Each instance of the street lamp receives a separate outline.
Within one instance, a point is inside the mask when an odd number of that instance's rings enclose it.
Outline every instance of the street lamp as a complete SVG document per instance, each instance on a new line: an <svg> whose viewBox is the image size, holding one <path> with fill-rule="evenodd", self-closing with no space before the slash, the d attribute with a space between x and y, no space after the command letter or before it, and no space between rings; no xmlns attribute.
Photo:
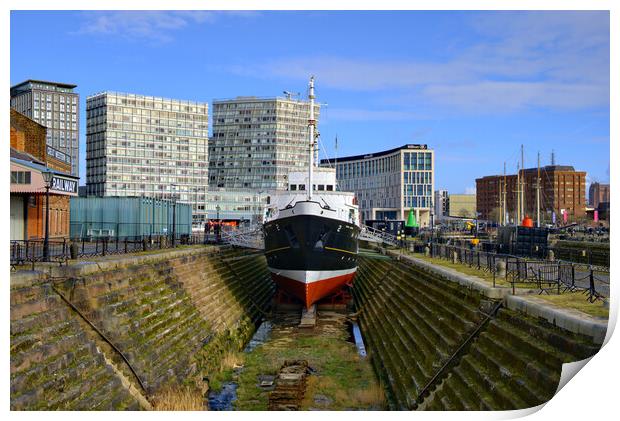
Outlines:
<svg viewBox="0 0 620 421"><path fill-rule="evenodd" d="M45 184L46 194L46 209L45 230L45 234L43 248L43 260L47 262L49 259L49 196L49 189L51 188L51 184L53 176L53 172L48 168L46 166L46 170L42 172L43 179Z"/></svg>
<svg viewBox="0 0 620 421"><path fill-rule="evenodd" d="M176 184L172 184L171 186L173 194L173 213L172 220L173 218L172 233L172 247L175 247L176 241L176 189L177 185Z"/></svg>
<svg viewBox="0 0 620 421"><path fill-rule="evenodd" d="M434 228L434 216L433 207L431 207L430 210L430 224L431 230L430 243L431 241L430 248L430 256L433 257L433 248Z"/></svg>
<svg viewBox="0 0 620 421"><path fill-rule="evenodd" d="M216 210L217 214L216 217L217 221L216 230L216 242L220 243L221 235L220 237L221 231L220 211L220 207L219 205L220 204L216 205Z"/></svg>

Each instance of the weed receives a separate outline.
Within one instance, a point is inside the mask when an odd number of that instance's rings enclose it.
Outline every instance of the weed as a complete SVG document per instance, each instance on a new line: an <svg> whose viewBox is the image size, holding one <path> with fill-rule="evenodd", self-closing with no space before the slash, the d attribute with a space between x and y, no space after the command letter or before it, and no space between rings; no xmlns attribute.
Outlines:
<svg viewBox="0 0 620 421"><path fill-rule="evenodd" d="M152 401L154 410L163 411L199 411L206 410L206 406L204 404L204 398L198 389L189 386L170 386L162 389L153 397Z"/></svg>

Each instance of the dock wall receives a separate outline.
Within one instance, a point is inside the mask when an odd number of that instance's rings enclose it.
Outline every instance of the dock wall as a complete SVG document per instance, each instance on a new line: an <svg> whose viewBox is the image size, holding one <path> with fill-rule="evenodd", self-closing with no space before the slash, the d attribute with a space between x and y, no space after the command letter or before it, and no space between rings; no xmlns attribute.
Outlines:
<svg viewBox="0 0 620 421"><path fill-rule="evenodd" d="M11 275L10 356L11 410L86 410L149 409L152 398L162 388L173 385L190 385L203 390L210 374L218 369L222 354L240 348L251 336L274 291L263 256L249 254L245 251L212 247L197 247L139 256L119 256L96 262L84 262L63 267L51 267L41 272L19 272Z"/></svg>

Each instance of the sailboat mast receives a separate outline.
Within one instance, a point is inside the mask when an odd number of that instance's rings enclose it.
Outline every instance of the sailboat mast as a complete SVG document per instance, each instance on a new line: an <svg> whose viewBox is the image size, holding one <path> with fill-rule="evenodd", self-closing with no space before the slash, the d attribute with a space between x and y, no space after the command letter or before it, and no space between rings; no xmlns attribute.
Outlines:
<svg viewBox="0 0 620 421"><path fill-rule="evenodd" d="M540 228L540 175L540 152L538 152L537 176L537 182L536 186L537 192L536 202L537 214L537 227Z"/></svg>
<svg viewBox="0 0 620 421"><path fill-rule="evenodd" d="M520 173L521 173L519 164L517 161L517 188L516 192L517 194L516 215L516 225L519 225L521 220L521 196L520 192L521 188L521 184Z"/></svg>
<svg viewBox="0 0 620 421"><path fill-rule="evenodd" d="M524 156L524 148L522 143L521 148L521 168L523 172L520 179L521 179L521 186L520 190L521 200L521 217L524 218L525 216L525 209L526 211L525 202L525 177Z"/></svg>
<svg viewBox="0 0 620 421"><path fill-rule="evenodd" d="M307 197L308 201L312 200L313 192L313 177L314 155L315 131L315 126L316 124L314 114L314 101L315 97L314 92L314 76L311 76L309 83L310 115L308 122L309 132L309 163L308 174Z"/></svg>
<svg viewBox="0 0 620 421"><path fill-rule="evenodd" d="M503 195L502 208L502 214L503 226L507 225L507 210L506 195L507 191L506 174L506 163L504 160L504 169L503 186L502 197Z"/></svg>

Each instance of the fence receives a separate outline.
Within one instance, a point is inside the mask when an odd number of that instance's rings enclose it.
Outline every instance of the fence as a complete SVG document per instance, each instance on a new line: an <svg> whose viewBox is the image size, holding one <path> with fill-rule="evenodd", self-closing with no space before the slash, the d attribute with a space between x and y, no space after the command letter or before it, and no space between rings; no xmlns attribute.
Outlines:
<svg viewBox="0 0 620 421"><path fill-rule="evenodd" d="M553 262L490 252L443 244L432 244L431 250L432 256L463 264L491 274L493 278L493 286L496 287L496 280L502 278L511 285L514 294L516 286L537 287L541 293L575 291L582 291L587 294L587 299L592 302L609 296L609 269L562 261Z"/></svg>
<svg viewBox="0 0 620 421"><path fill-rule="evenodd" d="M57 262L65 262L70 259L93 256L103 256L111 254L120 254L168 248L178 245L187 245L211 243L217 242L216 234L196 233L198 234L184 234L176 235L173 243L171 235L167 236L99 237L84 237L77 239L50 239L48 244L48 256L50 261ZM34 240L12 240L10 247L10 263L12 268L28 263L40 262L44 260L44 240L36 239Z"/></svg>

